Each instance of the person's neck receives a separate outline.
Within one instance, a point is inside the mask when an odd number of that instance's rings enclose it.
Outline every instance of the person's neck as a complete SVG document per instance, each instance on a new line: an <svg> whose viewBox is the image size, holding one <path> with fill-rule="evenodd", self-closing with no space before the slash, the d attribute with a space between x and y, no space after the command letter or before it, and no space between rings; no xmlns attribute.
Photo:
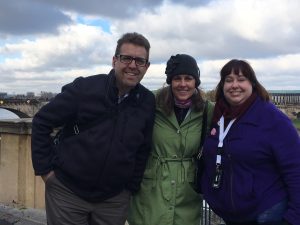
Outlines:
<svg viewBox="0 0 300 225"><path fill-rule="evenodd" d="M133 90L133 87L126 87L122 86L117 83L116 85L118 90L118 96L123 96L127 94L131 91L132 88Z"/></svg>
<svg viewBox="0 0 300 225"><path fill-rule="evenodd" d="M129 93L131 89L122 90L118 89L118 96L120 97L125 95Z"/></svg>

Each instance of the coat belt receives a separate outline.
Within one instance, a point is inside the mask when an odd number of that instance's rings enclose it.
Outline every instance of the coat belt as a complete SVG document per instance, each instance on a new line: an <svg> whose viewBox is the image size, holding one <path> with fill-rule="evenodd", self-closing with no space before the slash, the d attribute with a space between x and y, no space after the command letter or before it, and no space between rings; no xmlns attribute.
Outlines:
<svg viewBox="0 0 300 225"><path fill-rule="evenodd" d="M192 157L183 158L173 157L163 157L152 154L152 157L156 159L162 163L171 162L178 162L189 161L194 162L194 158Z"/></svg>
<svg viewBox="0 0 300 225"><path fill-rule="evenodd" d="M154 166L153 171L156 174L152 184L152 188L153 187L157 185L158 177L162 177L161 178L162 192L163 197L167 200L171 200L171 193L170 188L168 188L170 184L170 179L168 179L168 178L170 174L169 169L167 165L170 163L179 163L180 169L180 173L176 175L177 177L176 181L182 183L186 182L188 174L186 172L186 162L190 163L194 163L194 158L190 157L183 158L177 157L163 157L152 154L152 158L154 162ZM161 171L161 176L158 176L159 172L160 169Z"/></svg>
<svg viewBox="0 0 300 225"><path fill-rule="evenodd" d="M152 154L152 156L155 160L155 166L156 170L155 173L158 174L158 171L159 167L162 167L162 178L163 180L167 178L169 175L169 171L167 167L167 163L171 163L173 162L177 163L181 163L181 177L180 181L185 183L186 177L185 175L186 169L184 165L184 162L189 162L193 163L195 159L192 157L181 158L169 157L163 157L155 155Z"/></svg>

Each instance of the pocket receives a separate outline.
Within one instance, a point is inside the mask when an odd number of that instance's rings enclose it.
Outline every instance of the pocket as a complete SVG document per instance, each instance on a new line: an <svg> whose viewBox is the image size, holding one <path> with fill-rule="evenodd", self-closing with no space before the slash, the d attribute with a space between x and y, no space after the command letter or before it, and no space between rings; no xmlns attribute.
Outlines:
<svg viewBox="0 0 300 225"><path fill-rule="evenodd" d="M145 170L143 178L141 184L141 189L143 189L145 191L150 191L152 187L153 187L155 183L154 183L155 181L154 176L155 178L154 174L154 170L152 167L151 169L147 169Z"/></svg>
<svg viewBox="0 0 300 225"><path fill-rule="evenodd" d="M249 205L254 204L256 201L254 190L253 185L254 187L254 175L249 172L243 171L240 173L236 173L231 175L232 180L232 184L233 186L231 191L233 192L236 197L235 197L234 201L237 203L242 203L239 207L238 205L236 206L242 210L244 204L241 202L248 202ZM230 180L228 177L224 179L222 180ZM229 182L227 185L231 185ZM222 174L225 175L225 173Z"/></svg>
<svg viewBox="0 0 300 225"><path fill-rule="evenodd" d="M79 133L78 135L74 135L63 140L59 146L56 162L56 166L67 176L75 182L77 182L81 185L87 187L93 182L96 182L97 178L95 171L102 171L105 164L105 155L107 153L104 146L99 152L99 146L97 150L97 143L101 143L98 136L95 131L98 128L93 128Z"/></svg>
<svg viewBox="0 0 300 225"><path fill-rule="evenodd" d="M126 203L129 202L131 196L131 192L126 189L125 189L122 191L117 195L109 199L109 201L122 203Z"/></svg>
<svg viewBox="0 0 300 225"><path fill-rule="evenodd" d="M147 161L145 169L143 176L144 179L156 179L156 173L160 166L160 164L158 160L151 155L150 155Z"/></svg>
<svg viewBox="0 0 300 225"><path fill-rule="evenodd" d="M141 184L141 189L146 192L150 192L152 188L156 185L157 179L157 173L159 168L158 161L154 158L151 155L148 159L146 166L146 168L144 172L143 177Z"/></svg>
<svg viewBox="0 0 300 225"><path fill-rule="evenodd" d="M149 168L145 170L144 173L143 178L146 179L153 179L154 177L154 169L153 168Z"/></svg>

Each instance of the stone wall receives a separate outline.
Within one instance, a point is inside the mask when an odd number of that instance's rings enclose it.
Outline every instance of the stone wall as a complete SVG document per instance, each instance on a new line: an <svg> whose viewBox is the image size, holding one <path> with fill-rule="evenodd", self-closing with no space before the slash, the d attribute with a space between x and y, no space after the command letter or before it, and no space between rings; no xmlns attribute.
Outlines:
<svg viewBox="0 0 300 225"><path fill-rule="evenodd" d="M11 203L15 203L25 206L23 207L38 208L44 208L44 184L41 178L34 175L31 159L31 119L17 119L15 120L4 120L0 121L0 195L0 202L9 204Z"/></svg>

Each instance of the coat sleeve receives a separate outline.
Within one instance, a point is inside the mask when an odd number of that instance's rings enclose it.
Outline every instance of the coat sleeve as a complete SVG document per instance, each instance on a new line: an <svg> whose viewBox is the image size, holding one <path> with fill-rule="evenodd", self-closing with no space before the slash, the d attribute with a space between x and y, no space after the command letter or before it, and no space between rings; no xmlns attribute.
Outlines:
<svg viewBox="0 0 300 225"><path fill-rule="evenodd" d="M32 155L32 161L34 170L36 175L41 175L46 174L53 169L52 164L52 160L54 155L53 146L53 140L51 134L54 128L61 127L69 121L76 116L77 107L78 103L78 98L77 96L80 91L77 86L77 84L81 78L77 78L74 82L64 86L61 92L52 100L47 104L41 108L33 118L32 123L31 151Z"/></svg>
<svg viewBox="0 0 300 225"><path fill-rule="evenodd" d="M287 221L292 224L299 224L300 218L300 153L300 140L299 135L296 130L289 118L284 115L280 115L279 118L273 121L276 126L272 133L272 138L270 141L272 145L273 152L275 156L277 164L279 168L288 192L288 208L284 216Z"/></svg>
<svg viewBox="0 0 300 225"><path fill-rule="evenodd" d="M151 150L152 142L152 134L154 121L155 105L155 99L153 93L149 94L147 98L149 98L150 99L146 100L147 107L147 111L143 112L148 114L147 115L147 119L146 124L144 131L144 143L140 147L136 154L135 164L133 176L130 183L129 183L127 187L133 194L137 192L139 190L141 181L142 181L147 161Z"/></svg>

